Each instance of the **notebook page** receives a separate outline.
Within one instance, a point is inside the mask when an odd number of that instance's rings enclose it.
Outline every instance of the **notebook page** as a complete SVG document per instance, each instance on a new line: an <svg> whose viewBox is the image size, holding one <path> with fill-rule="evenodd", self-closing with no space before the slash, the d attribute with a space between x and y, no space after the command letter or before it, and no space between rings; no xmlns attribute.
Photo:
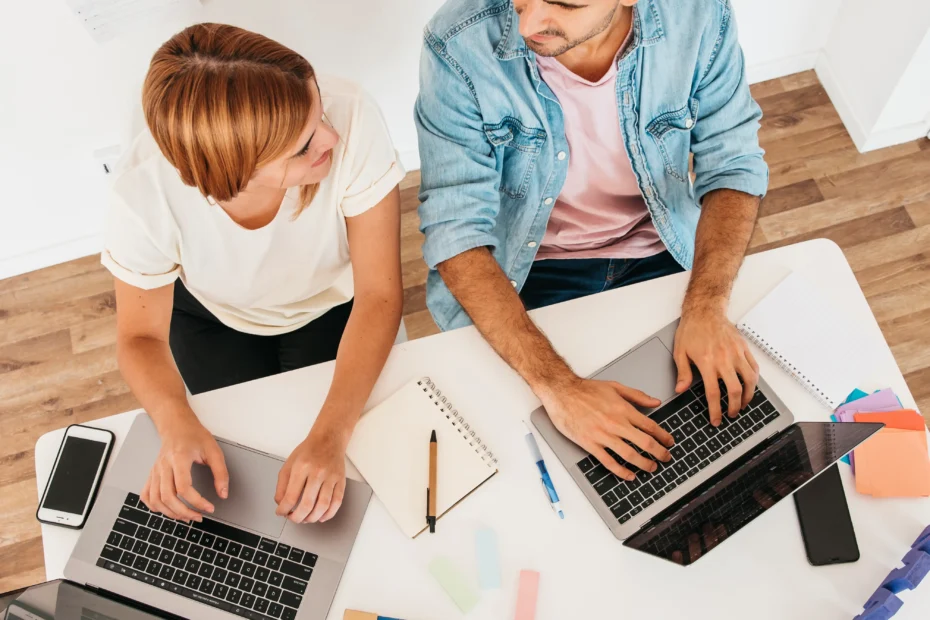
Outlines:
<svg viewBox="0 0 930 620"><path fill-rule="evenodd" d="M840 306L831 302L808 280L796 273L791 273L741 319L737 327L832 410L841 404L845 398L867 375L871 364L856 346L856 331Z"/></svg>
<svg viewBox="0 0 930 620"><path fill-rule="evenodd" d="M444 412L429 399L431 391L413 381L363 416L357 425L347 449L348 456L406 535L413 537L427 527L426 517L430 435L434 429L437 434L437 512L439 517L495 473L496 469L485 462L459 431L459 423L447 418L448 410Z"/></svg>

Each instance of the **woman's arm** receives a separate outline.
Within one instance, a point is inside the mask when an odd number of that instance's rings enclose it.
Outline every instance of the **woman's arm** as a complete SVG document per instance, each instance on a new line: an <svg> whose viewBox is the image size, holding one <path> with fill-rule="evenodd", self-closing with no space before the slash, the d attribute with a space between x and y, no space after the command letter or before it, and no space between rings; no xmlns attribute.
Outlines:
<svg viewBox="0 0 930 620"><path fill-rule="evenodd" d="M202 426L188 404L184 384L173 360L168 341L173 301L174 284L150 290L140 289L115 278L117 309L117 356L120 369L127 383L152 419L162 440L160 453L140 497L150 509L178 519L201 520L200 514L184 505L179 495L198 511L212 512L214 507L192 487L191 468L193 462L206 464L212 469L217 495L227 497L228 477L223 455L212 435Z"/></svg>
<svg viewBox="0 0 930 620"><path fill-rule="evenodd" d="M383 200L363 214L346 219L355 291L353 307L338 349L333 381L326 399L308 437L293 452L280 472L275 497L280 515L287 515L295 523L325 521L333 517L341 505L345 487L344 454L353 429L387 358L398 332L403 304L400 257L400 194L396 186Z"/></svg>

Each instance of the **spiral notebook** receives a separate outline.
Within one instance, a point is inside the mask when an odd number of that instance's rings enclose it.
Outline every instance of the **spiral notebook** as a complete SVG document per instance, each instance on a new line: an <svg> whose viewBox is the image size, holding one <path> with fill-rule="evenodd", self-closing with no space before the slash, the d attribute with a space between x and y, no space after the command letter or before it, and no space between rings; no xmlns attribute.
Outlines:
<svg viewBox="0 0 930 620"><path fill-rule="evenodd" d="M363 415L357 425L347 449L348 456L406 535L414 538L426 529L429 442L432 431L436 430L438 445L437 476L437 516L439 520L452 508L497 472L497 460L479 435L428 377L409 383L386 400Z"/></svg>
<svg viewBox="0 0 930 620"><path fill-rule="evenodd" d="M812 283L797 273L791 273L770 292L738 322L737 327L744 336L758 346L782 368L789 373L823 404L833 410L866 378L871 368L871 363L857 345L855 329L840 307L833 303Z"/></svg>

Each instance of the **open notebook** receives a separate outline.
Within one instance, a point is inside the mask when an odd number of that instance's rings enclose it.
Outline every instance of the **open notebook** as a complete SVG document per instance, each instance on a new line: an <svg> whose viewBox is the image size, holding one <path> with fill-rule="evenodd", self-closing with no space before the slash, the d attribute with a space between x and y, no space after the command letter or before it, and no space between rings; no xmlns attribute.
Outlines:
<svg viewBox="0 0 930 620"><path fill-rule="evenodd" d="M824 404L832 410L839 406L866 376L871 368L871 363L856 342L857 334L851 323L843 313L843 307L831 303L813 283L796 273L790 273L737 323L737 329L758 346Z"/></svg>
<svg viewBox="0 0 930 620"><path fill-rule="evenodd" d="M426 518L429 454L429 442L432 431L436 431L438 444L437 475L437 515L439 519L454 506L497 472L497 461L482 440L428 377L409 383L386 400L363 415L357 425L347 449L348 456L406 535L414 538L427 527Z"/></svg>

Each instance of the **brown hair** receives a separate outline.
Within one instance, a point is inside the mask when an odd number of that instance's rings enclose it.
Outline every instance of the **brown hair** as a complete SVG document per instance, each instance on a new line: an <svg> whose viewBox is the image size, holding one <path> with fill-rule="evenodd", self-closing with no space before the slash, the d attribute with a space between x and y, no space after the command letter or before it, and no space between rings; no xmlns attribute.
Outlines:
<svg viewBox="0 0 930 620"><path fill-rule="evenodd" d="M309 62L296 52L262 35L229 25L204 23L191 26L176 34L160 47L153 57L143 86L142 101L147 124L162 153L178 171L184 183L198 188L203 195L219 201L229 201L244 189L257 168L279 157L294 146L309 117L312 101L307 82L315 76ZM310 203L318 185L301 187L300 210Z"/></svg>

